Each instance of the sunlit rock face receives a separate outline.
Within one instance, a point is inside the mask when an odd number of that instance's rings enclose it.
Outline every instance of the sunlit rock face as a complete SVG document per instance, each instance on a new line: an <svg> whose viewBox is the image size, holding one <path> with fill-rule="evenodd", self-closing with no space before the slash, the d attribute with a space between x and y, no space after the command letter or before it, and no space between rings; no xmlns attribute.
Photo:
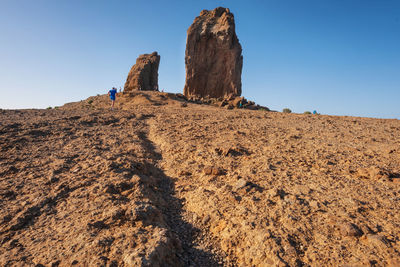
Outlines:
<svg viewBox="0 0 400 267"><path fill-rule="evenodd" d="M243 61L242 52L242 48L236 35L234 17L232 13L226 8L219 7L211 11L203 10L190 27L187 32L187 40L185 57L186 71L186 80L183 94L187 97L206 97L215 98L224 97L230 95L241 96L241 76Z"/></svg>
<svg viewBox="0 0 400 267"><path fill-rule="evenodd" d="M124 92L128 92L132 91L141 90L149 91L154 90L158 90L158 70L160 61L160 57L157 52L154 52L150 54L145 54L141 55L137 58L136 63L131 69L128 75L124 88Z"/></svg>

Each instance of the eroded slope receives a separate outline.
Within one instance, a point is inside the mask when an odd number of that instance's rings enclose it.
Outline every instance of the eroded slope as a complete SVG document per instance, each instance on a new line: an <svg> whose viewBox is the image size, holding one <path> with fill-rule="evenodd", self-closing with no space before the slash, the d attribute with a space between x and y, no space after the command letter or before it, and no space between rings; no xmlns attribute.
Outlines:
<svg viewBox="0 0 400 267"><path fill-rule="evenodd" d="M176 255L181 251L180 242L167 225L164 210L174 204L169 192L172 188L171 182L154 164L160 158L145 135L147 114L118 111L48 110L1 111L0 140L1 155L0 174L0 266L15 266L42 264L48 266L158 266L163 264L178 265L182 262Z"/></svg>
<svg viewBox="0 0 400 267"><path fill-rule="evenodd" d="M348 117L315 116L239 110L222 111L221 109L197 106L185 109L165 109L153 120L151 138L161 149L163 157L163 168L169 176L178 177L176 183L179 198L185 199L185 209L192 217L192 222L219 241L221 248L229 255L224 263L243 266L278 265L300 266L304 265L319 266L347 264L356 265L398 265L400 256L400 218L397 211L400 207L400 165L399 158L400 150L399 121Z"/></svg>
<svg viewBox="0 0 400 267"><path fill-rule="evenodd" d="M236 109L230 110L184 102L172 95L154 92L138 92L117 99L117 110L108 110L107 96L92 97L84 101L68 104L58 110L0 111L0 264L5 266L42 264L48 266L88 265L93 266L181 265L188 266L316 266L359 265L398 266L400 255L399 205L400 151L399 121L361 118L287 114Z"/></svg>

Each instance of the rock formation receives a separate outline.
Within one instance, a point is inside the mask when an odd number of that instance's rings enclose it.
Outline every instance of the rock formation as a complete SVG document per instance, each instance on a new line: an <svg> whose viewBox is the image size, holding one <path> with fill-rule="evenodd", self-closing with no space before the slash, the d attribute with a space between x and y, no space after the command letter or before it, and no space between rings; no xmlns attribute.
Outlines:
<svg viewBox="0 0 400 267"><path fill-rule="evenodd" d="M131 69L128 75L124 88L124 92L128 92L138 90L158 90L158 69L160 60L160 56L155 51L151 54L145 54L141 55L137 58L136 63Z"/></svg>
<svg viewBox="0 0 400 267"><path fill-rule="evenodd" d="M188 29L187 41L185 57L186 71L186 81L183 94L187 97L206 97L217 98L232 95L237 96L241 96L241 76L243 59L241 46L235 32L234 15L226 8L219 7L211 11L203 10Z"/></svg>

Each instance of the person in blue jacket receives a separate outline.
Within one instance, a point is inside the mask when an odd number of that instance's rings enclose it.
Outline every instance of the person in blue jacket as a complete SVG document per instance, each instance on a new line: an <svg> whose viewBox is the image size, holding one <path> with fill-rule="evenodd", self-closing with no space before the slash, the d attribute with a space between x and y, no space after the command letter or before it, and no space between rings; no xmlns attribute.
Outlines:
<svg viewBox="0 0 400 267"><path fill-rule="evenodd" d="M114 86L110 91L109 89L108 95L109 95L112 102L111 109L113 110L116 97L117 91L117 90Z"/></svg>

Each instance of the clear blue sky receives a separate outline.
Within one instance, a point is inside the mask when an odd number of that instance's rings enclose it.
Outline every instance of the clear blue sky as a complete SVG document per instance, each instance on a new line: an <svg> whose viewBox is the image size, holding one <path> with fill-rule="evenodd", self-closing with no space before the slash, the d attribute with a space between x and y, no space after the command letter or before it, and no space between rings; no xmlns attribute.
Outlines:
<svg viewBox="0 0 400 267"><path fill-rule="evenodd" d="M400 0L285 0L263 1L259 0L199 1L191 0L171 1L159 0L155 1L45 0L0 0L0 108L43 108L81 100L93 95L106 93L112 86L123 87L128 73L139 54L158 51L161 56L159 72L159 86L170 92L182 92L185 80L184 55L187 29L202 9L212 9L219 6L229 7L235 16L237 34L242 45L244 60L242 79L244 97L278 111L287 107L298 113L316 110L323 114L364 116L383 118L400 118Z"/></svg>

